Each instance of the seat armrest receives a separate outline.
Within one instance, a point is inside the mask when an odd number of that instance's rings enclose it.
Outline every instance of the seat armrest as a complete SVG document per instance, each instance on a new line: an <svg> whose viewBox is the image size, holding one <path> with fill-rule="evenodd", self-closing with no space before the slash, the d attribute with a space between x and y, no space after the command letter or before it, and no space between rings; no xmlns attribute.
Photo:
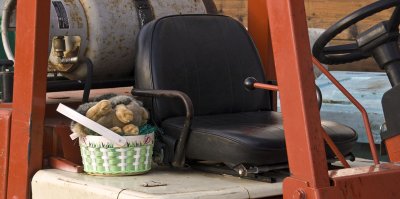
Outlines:
<svg viewBox="0 0 400 199"><path fill-rule="evenodd" d="M176 167L183 167L185 160L185 152L187 141L188 136L189 138L190 129L192 121L194 111L192 102L190 98L184 93L180 91L172 90L142 90L133 88L131 92L132 96L147 97L151 97L174 98L179 98L184 104L186 112L184 126L180 134L179 140L178 140L175 152L174 161L173 159L172 165Z"/></svg>

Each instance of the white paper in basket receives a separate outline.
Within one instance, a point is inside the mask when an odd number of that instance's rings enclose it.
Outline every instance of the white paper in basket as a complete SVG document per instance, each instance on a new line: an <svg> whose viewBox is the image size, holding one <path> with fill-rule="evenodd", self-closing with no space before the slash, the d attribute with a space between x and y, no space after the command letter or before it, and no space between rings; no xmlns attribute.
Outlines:
<svg viewBox="0 0 400 199"><path fill-rule="evenodd" d="M84 116L72 109L60 103L58 107L57 108L57 112L58 112L73 120L78 123L79 123L89 129L103 136L112 142L115 146L120 147L125 146L127 143L126 139L110 130ZM71 135L71 138L74 139L74 136ZM75 138L77 138L76 135Z"/></svg>

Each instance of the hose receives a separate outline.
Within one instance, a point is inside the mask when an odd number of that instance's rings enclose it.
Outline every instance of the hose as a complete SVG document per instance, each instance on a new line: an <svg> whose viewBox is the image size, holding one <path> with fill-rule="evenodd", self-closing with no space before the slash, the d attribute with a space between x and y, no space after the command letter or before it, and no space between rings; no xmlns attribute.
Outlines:
<svg viewBox="0 0 400 199"><path fill-rule="evenodd" d="M9 22L11 14L11 11L15 8L16 2L16 0L5 0L2 14L1 31L2 41L4 50L8 59L14 61L14 56L12 51L10 45L7 35Z"/></svg>

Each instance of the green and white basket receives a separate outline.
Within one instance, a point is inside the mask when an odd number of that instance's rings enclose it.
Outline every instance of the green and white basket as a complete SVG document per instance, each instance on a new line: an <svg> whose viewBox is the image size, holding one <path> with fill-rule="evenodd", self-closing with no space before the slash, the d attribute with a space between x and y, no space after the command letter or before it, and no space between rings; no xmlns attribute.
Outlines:
<svg viewBox="0 0 400 199"><path fill-rule="evenodd" d="M99 135L93 135L81 136L74 133L69 136L74 140L79 137L79 141L84 168L84 171L93 175L108 175L112 176L121 175L134 175L146 173L151 169L152 156L154 143L154 134L155 128L148 125L144 125L139 129L140 135L134 136L121 136L99 124L80 114L74 110L62 104L59 104L57 111L84 126Z"/></svg>
<svg viewBox="0 0 400 199"><path fill-rule="evenodd" d="M127 146L123 147L116 147L107 139L102 136L91 136L81 137L79 142L81 151L82 159L84 167L84 171L90 174L99 175L133 175L147 173L151 168L152 156L154 141L154 132L146 135L130 136L124 136L127 142Z"/></svg>

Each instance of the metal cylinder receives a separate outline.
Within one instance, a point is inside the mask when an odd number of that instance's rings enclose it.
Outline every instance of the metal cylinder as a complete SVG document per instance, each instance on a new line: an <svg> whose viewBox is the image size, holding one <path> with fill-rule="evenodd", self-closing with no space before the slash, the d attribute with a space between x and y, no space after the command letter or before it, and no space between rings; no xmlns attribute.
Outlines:
<svg viewBox="0 0 400 199"><path fill-rule="evenodd" d="M50 36L49 40L59 42L53 39L63 36L65 39L65 50L64 54L65 58L74 57L88 57L94 64L93 79L107 79L128 77L133 75L136 47L136 38L140 29L143 25L143 22L147 22L153 19L169 15L182 14L204 14L210 12L215 12L215 5L212 0L102 0L52 0L51 13ZM73 80L80 80L85 79L87 73L86 68L83 64L77 63L61 63L59 58L60 54L55 42L50 42L49 51L50 55L49 60L49 71L57 71L62 73L66 77Z"/></svg>

